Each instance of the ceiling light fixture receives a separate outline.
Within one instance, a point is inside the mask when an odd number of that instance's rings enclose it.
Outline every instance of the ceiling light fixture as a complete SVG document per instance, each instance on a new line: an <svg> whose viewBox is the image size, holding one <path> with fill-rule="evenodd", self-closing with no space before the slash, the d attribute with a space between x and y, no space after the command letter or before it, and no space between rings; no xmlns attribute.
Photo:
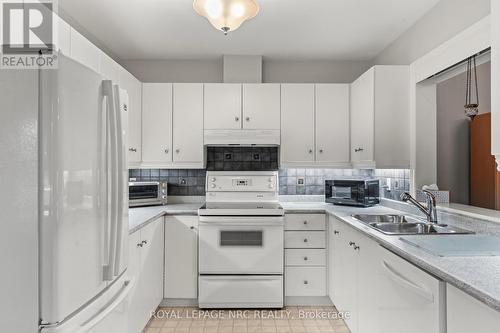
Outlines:
<svg viewBox="0 0 500 333"><path fill-rule="evenodd" d="M229 32L238 29L244 21L248 20L256 16L259 11L259 6L255 0L194 0L193 5L194 10L200 15L204 17L217 29L223 31L226 36Z"/></svg>

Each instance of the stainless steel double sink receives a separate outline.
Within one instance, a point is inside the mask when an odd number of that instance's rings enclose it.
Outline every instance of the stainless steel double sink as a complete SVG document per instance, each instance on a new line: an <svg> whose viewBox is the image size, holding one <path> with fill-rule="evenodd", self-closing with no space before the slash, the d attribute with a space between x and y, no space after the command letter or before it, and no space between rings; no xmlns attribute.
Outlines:
<svg viewBox="0 0 500 333"><path fill-rule="evenodd" d="M431 223L418 219L403 215L387 214L380 215L354 214L352 217L374 229L388 235L438 235L461 234L472 234L473 232L448 225Z"/></svg>

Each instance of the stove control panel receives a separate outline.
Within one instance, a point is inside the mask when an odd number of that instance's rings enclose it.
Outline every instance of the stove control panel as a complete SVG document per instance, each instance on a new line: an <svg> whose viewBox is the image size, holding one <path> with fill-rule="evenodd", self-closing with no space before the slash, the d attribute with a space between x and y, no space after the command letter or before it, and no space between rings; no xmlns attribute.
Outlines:
<svg viewBox="0 0 500 333"><path fill-rule="evenodd" d="M273 171L234 172L210 171L207 173L206 192L263 192L276 191L278 180L278 173Z"/></svg>

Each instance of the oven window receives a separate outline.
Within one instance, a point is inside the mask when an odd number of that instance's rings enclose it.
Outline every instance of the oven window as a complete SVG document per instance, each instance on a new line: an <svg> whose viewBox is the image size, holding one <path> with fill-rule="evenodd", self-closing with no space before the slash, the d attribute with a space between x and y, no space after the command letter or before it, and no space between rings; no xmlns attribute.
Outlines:
<svg viewBox="0 0 500 333"><path fill-rule="evenodd" d="M263 243L263 231L220 231L220 246L254 246L261 247Z"/></svg>
<svg viewBox="0 0 500 333"><path fill-rule="evenodd" d="M139 199L153 199L158 198L158 190L159 186L157 185L138 185L136 186L130 186L129 189L129 198L130 200Z"/></svg>

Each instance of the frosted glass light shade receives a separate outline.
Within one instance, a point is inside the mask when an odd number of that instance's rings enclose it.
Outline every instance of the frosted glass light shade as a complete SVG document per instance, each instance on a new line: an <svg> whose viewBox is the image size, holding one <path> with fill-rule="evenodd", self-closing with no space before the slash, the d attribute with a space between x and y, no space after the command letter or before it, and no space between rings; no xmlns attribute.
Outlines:
<svg viewBox="0 0 500 333"><path fill-rule="evenodd" d="M240 27L243 22L256 16L259 11L259 6L255 0L194 0L193 5L194 10L200 15L204 17L217 29L223 31L226 35L229 31L233 31Z"/></svg>

